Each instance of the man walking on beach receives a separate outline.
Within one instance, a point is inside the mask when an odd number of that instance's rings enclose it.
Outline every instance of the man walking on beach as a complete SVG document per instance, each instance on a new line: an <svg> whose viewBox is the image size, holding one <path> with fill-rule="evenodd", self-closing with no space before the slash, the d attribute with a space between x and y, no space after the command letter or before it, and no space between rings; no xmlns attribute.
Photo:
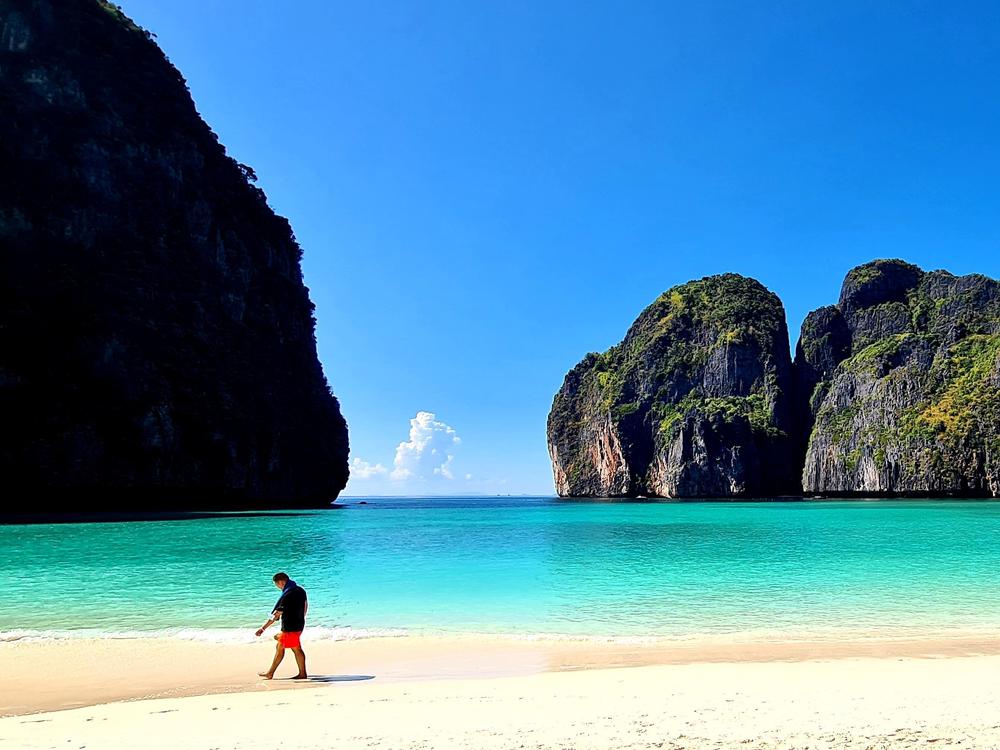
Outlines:
<svg viewBox="0 0 1000 750"><path fill-rule="evenodd" d="M273 609L271 616L265 624L255 632L257 637L261 636L267 628L279 619L281 620L281 632L275 636L276 643L276 652L270 668L267 672L262 672L258 675L270 680L284 657L286 648L291 648L298 667L298 674L291 679L304 679L308 677L306 669L306 658L300 642L301 634L304 628L305 618L308 607L306 591L291 580L285 572L278 572L273 577L274 584L283 591Z"/></svg>

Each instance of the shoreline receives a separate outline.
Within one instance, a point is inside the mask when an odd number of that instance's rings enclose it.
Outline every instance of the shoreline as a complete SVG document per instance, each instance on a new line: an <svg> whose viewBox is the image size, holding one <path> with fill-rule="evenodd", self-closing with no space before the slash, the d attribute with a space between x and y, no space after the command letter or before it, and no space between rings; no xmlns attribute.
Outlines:
<svg viewBox="0 0 1000 750"><path fill-rule="evenodd" d="M691 666L846 662L865 659L880 665L899 660L922 662L1000 658L1000 638L984 634L945 636L934 634L923 636L740 640L733 637L617 640L469 635L410 635L337 640L304 641L313 680L301 684L284 678L266 682L255 675L267 666L273 653L273 641L265 638L253 643L220 643L172 637L24 639L0 643L7 678L0 686L0 718L125 702L222 694L303 690L335 684L441 683L466 680L523 679L549 673L605 672L610 670ZM287 678L294 673L294 660L288 655L277 676Z"/></svg>

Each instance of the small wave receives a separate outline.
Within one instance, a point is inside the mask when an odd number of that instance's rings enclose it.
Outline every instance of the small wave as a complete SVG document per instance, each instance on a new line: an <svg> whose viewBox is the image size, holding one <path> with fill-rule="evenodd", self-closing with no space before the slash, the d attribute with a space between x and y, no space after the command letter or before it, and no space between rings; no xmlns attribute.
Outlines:
<svg viewBox="0 0 1000 750"><path fill-rule="evenodd" d="M461 639L465 638L534 643L580 643L616 646L751 645L763 645L793 643L884 642L915 640L937 640L995 638L996 629L990 628L931 628L915 626L910 628L844 628L758 629L648 634L601 634L542 632L440 631L416 631L413 635L435 635Z"/></svg>
<svg viewBox="0 0 1000 750"><path fill-rule="evenodd" d="M64 630L16 630L0 631L0 643L93 639L105 640L170 638L211 643L226 644L253 643L259 641L252 628L170 628L158 630L105 631L94 629ZM345 626L325 627L320 626L307 628L306 635L310 641L350 641L373 638L402 637L409 635L408 631L400 629L356 628Z"/></svg>
<svg viewBox="0 0 1000 750"><path fill-rule="evenodd" d="M881 642L912 639L923 640L975 638L994 638L996 630L992 628L951 628L903 627L881 628L767 629L651 634L603 634L536 632L513 632L427 628L412 629L392 628L358 628L347 626L316 626L307 628L305 635L309 642L329 641L340 642L378 638L425 637L543 643L552 642L640 646L699 644L759 644L801 642ZM83 640L88 639L115 640L167 638L218 644L250 644L263 640L254 636L254 628L184 628L179 627L154 630L131 630L113 631L96 629L52 630L23 629L0 631L0 643ZM276 627L266 634L264 640L277 631Z"/></svg>

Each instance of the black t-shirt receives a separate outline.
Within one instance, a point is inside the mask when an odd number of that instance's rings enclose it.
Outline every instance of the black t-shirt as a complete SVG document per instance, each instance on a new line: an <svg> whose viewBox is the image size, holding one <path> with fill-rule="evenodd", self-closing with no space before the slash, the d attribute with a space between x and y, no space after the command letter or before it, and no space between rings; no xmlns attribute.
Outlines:
<svg viewBox="0 0 1000 750"><path fill-rule="evenodd" d="M275 610L281 613L281 632L300 632L304 630L305 616L305 609L307 598L306 591L302 588L297 586L283 596Z"/></svg>

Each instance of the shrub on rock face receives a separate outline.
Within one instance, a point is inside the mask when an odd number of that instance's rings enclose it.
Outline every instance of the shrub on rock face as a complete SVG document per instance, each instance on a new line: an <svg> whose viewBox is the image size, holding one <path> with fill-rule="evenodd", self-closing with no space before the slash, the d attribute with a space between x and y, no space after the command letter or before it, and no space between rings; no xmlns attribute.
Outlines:
<svg viewBox="0 0 1000 750"><path fill-rule="evenodd" d="M791 389L793 384L784 311L779 299L754 280L730 273L694 281L666 291L638 317L620 344L602 354L590 354L568 374L548 417L548 441L558 493L565 496L731 497L788 493L797 490L797 466L789 462L793 437Z"/></svg>

